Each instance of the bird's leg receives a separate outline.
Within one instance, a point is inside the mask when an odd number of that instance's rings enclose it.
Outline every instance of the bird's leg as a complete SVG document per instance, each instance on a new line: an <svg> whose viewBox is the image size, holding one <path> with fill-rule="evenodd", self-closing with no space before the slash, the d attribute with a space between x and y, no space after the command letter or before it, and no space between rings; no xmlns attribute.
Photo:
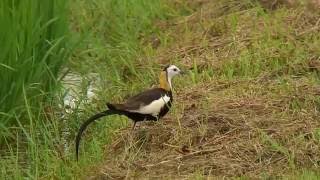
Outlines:
<svg viewBox="0 0 320 180"><path fill-rule="evenodd" d="M135 130L134 129L136 125L136 121L135 120L131 130Z"/></svg>

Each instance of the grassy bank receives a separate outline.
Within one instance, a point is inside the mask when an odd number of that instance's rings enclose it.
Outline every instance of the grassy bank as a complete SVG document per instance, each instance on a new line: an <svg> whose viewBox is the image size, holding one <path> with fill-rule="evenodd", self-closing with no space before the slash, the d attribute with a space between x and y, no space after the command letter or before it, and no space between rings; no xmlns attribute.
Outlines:
<svg viewBox="0 0 320 180"><path fill-rule="evenodd" d="M1 115L4 119L2 127L4 140L1 148L0 179L48 179L127 178L183 178L196 179L232 177L241 179L260 178L304 178L315 179L319 177L320 146L319 97L319 59L320 53L319 13L302 6L267 8L256 1L216 0L183 1L147 0L103 0L99 1L76 0L69 4L66 10L66 3L33 1L12 3L8 1L0 2L1 7L11 7L1 9L1 27L0 42L5 51L0 56L1 80L7 85L0 87L1 94L7 94L1 104ZM158 73L162 65L173 63L188 72L186 76L174 80L174 106L169 114L159 123L140 123L134 133L128 129L130 122L124 117L112 116L93 124L86 133L80 146L80 161L76 163L73 140L80 125L88 116L105 109L105 102L121 102L124 98L151 86L157 85ZM56 80L63 67L82 76L79 98L84 98L88 82L100 79L95 92L96 97L92 102L78 103L72 113L64 113L64 108L59 107L64 92L57 91Z"/></svg>
<svg viewBox="0 0 320 180"><path fill-rule="evenodd" d="M219 1L186 1L182 4L177 3L176 8L182 8L180 16L166 21L156 22L161 31L161 38L166 40L149 58L154 59L155 64L165 64L173 62L189 69L189 75L174 81L175 93L175 104L170 115L158 123L141 123L135 132L126 129L115 132L111 145L106 145L105 162L93 167L89 177L138 178L177 178L204 179L209 176L218 178L231 177L248 179L253 178L305 178L316 179L319 175L319 97L319 13L301 5L289 7L282 5L272 9L265 8L257 1L244 1L223 0Z"/></svg>

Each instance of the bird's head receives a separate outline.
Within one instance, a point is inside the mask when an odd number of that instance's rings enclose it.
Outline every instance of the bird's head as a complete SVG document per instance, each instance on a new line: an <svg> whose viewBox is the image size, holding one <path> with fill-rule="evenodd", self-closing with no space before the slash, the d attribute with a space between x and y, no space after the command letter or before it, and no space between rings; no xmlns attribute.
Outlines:
<svg viewBox="0 0 320 180"><path fill-rule="evenodd" d="M160 87L166 89L166 90L171 91L172 87L171 83L171 79L175 76L183 73L177 66L173 65L169 65L167 66L163 69L163 70L160 75Z"/></svg>
<svg viewBox="0 0 320 180"><path fill-rule="evenodd" d="M173 65L169 65L165 67L164 70L166 73L168 79L173 79L171 78L179 74L182 74L182 72L177 66Z"/></svg>

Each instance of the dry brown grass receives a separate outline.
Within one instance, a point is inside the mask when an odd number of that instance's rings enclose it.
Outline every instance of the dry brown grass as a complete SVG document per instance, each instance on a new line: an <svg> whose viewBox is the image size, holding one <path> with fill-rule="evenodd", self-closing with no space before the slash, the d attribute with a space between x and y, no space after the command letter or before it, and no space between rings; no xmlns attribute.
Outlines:
<svg viewBox="0 0 320 180"><path fill-rule="evenodd" d="M296 88L283 92L277 83L273 81L258 84L248 81L238 82L199 84L179 94L176 101L180 104L177 117L169 116L158 123L142 123L134 132L128 128L121 130L115 134L114 142L106 147L106 161L99 171L100 177L125 178L126 177L147 178L181 178L190 177L198 172L204 175L219 177L247 176L254 178L260 177L262 173L266 173L270 176L275 176L287 173L297 168L316 168L320 166L319 141L315 134L317 129L320 125L319 112L314 109L306 107L313 107L311 96L320 95L320 89L297 81L289 82ZM304 99L306 104L311 104L295 112L290 106L297 99Z"/></svg>

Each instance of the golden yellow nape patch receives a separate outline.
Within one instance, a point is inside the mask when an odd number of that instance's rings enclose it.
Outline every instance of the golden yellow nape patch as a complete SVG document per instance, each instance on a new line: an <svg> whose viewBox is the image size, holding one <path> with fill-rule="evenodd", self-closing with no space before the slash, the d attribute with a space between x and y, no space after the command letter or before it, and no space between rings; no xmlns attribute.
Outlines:
<svg viewBox="0 0 320 180"><path fill-rule="evenodd" d="M160 74L159 80L160 84L160 88L162 88L168 91L172 90L171 89L167 79L167 76L165 71L162 71Z"/></svg>

